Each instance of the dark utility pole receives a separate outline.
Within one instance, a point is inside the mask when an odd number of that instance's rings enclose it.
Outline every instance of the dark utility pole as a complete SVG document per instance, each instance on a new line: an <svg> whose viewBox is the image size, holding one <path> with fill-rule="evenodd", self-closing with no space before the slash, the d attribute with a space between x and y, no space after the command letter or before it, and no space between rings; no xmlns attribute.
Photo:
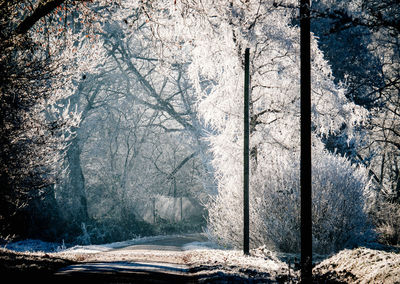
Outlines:
<svg viewBox="0 0 400 284"><path fill-rule="evenodd" d="M301 85L301 143L300 166L301 205L301 283L312 283L312 211L311 207L312 203L311 190L312 183L311 170L311 86L310 40L310 0L300 0L300 49L301 73L300 77Z"/></svg>
<svg viewBox="0 0 400 284"><path fill-rule="evenodd" d="M243 251L245 255L249 255L249 85L250 81L249 68L249 47L245 51L245 67L244 90L244 164L244 185L243 206L244 210L243 229Z"/></svg>

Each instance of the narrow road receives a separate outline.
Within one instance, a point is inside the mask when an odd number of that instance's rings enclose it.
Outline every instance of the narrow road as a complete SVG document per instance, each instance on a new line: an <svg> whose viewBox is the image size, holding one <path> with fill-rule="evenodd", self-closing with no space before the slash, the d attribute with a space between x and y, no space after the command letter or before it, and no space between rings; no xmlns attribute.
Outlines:
<svg viewBox="0 0 400 284"><path fill-rule="evenodd" d="M178 261L171 260L162 262L156 261L120 261L92 262L73 265L64 268L58 271L55 275L56 283L139 283L197 283L197 279L191 274L188 266L184 264L182 260ZM153 254L170 252L177 254L185 250L186 245L196 242L202 243L207 241L206 236L199 234L190 234L192 235L174 236L159 239L143 241L137 244L127 245L111 249L103 254L122 255L128 255L132 254L137 255L152 253Z"/></svg>
<svg viewBox="0 0 400 284"><path fill-rule="evenodd" d="M164 250L171 251L183 251L185 246L192 243L197 242L201 243L209 240L202 234L186 234L188 235L174 236L167 236L161 239L151 240L144 241L139 244L130 245L119 248L116 250L155 250L160 251L158 250L166 251Z"/></svg>

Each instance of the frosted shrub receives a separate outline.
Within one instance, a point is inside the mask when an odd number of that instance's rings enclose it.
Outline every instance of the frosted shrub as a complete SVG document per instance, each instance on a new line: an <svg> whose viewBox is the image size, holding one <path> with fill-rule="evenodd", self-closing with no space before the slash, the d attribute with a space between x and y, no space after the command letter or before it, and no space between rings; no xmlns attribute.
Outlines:
<svg viewBox="0 0 400 284"><path fill-rule="evenodd" d="M353 167L347 159L327 152L319 147L313 147L313 240L314 252L321 253L328 253L352 245L368 236L364 233L369 232L366 216L363 210L364 199L363 194L367 182L365 169ZM300 194L298 153L290 152L276 149L258 157L258 167L252 173L250 199L250 215L251 223L250 228L251 246L256 247L266 244L270 249L275 249L286 252L298 252L300 248ZM242 186L223 184L218 195L209 205L209 234L222 244L237 247L242 246Z"/></svg>
<svg viewBox="0 0 400 284"><path fill-rule="evenodd" d="M378 234L380 242L387 245L400 245L400 204L387 201L388 200L381 200L384 198L378 198L374 208L371 208L371 214L373 218L373 221L376 227L376 231Z"/></svg>

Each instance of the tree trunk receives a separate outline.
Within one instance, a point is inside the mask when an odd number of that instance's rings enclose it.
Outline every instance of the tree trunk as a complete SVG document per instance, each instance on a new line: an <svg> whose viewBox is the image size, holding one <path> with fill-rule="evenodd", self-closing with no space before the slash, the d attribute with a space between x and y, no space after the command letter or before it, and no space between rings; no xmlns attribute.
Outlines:
<svg viewBox="0 0 400 284"><path fill-rule="evenodd" d="M73 219L73 222L79 224L83 222L87 221L88 217L87 204L87 200L85 188L85 183L83 173L81 166L81 162L80 157L81 151L79 143L79 135L74 139L73 139L67 152L67 160L69 167L69 174L67 182L66 189L68 190L67 195L70 199L69 202L71 205L69 213Z"/></svg>

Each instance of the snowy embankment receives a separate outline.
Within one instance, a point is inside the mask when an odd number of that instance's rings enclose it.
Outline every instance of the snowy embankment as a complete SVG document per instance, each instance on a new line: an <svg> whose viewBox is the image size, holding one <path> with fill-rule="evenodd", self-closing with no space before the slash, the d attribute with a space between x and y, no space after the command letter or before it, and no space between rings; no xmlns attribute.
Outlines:
<svg viewBox="0 0 400 284"><path fill-rule="evenodd" d="M36 241L28 241L10 244L6 248L19 251L30 251L32 255L52 257L77 262L127 262L154 262L184 265L189 273L203 279L217 277L232 277L236 279L248 279L257 283L263 279L274 282L291 282L296 283L299 279L298 265L293 264L299 259L299 255L277 254L262 247L251 251L251 256L244 256L240 250L230 250L221 248L211 242L199 241L185 243L176 250L148 248L148 244L154 245L155 243L165 241L166 235L157 237L143 238L128 241L102 245L76 246L68 248L62 245L50 244ZM400 283L400 253L381 250L361 248L350 250L344 250L330 257L322 257L318 265L314 269L314 276L321 282L329 280L339 281L345 283Z"/></svg>
<svg viewBox="0 0 400 284"><path fill-rule="evenodd" d="M314 269L315 274L324 275L333 279L347 283L400 283L400 253L389 252L365 248L359 248L351 250L343 250L318 264Z"/></svg>

